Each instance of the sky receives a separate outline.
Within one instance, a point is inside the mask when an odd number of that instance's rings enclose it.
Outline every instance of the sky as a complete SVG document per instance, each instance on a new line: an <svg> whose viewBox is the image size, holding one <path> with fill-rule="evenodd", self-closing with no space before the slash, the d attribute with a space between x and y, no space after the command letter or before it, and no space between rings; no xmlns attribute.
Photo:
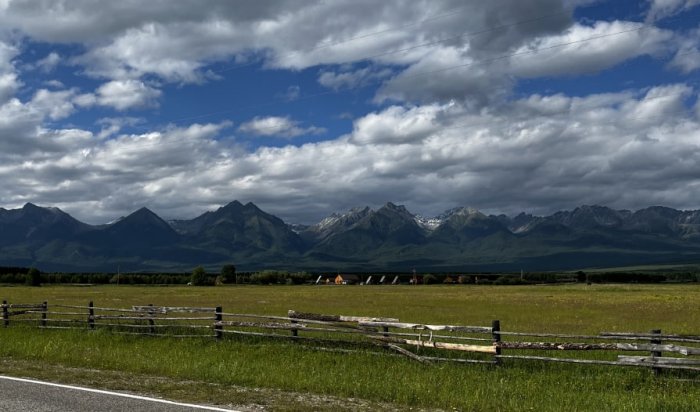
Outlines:
<svg viewBox="0 0 700 412"><path fill-rule="evenodd" d="M290 223L314 223L331 213L367 205L375 208L389 201L429 217L459 205L491 213L542 215L592 204L634 210L654 205L700 210L700 0L381 0L260 0L254 1L170 0L0 0L0 208L17 208L28 202L57 207L88 223L105 223L145 206L167 219L188 219L236 200L250 202Z"/></svg>

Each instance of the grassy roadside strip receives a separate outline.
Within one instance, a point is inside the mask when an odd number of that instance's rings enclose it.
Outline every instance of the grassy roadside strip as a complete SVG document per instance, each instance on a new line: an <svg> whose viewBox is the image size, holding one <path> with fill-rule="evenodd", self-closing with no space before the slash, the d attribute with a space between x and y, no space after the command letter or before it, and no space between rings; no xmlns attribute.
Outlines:
<svg viewBox="0 0 700 412"><path fill-rule="evenodd" d="M267 388L252 388L188 380L180 380L164 377L118 371L99 370L64 366L59 364L39 363L29 360L6 358L0 360L0 374L82 386L106 390L112 390L141 395L145 395L172 400L219 406L247 412L272 410L289 412L315 410L322 411L399 411L398 407L388 404L374 403L358 399L336 397L284 391Z"/></svg>
<svg viewBox="0 0 700 412"><path fill-rule="evenodd" d="M508 362L501 368L479 365L422 365L407 359L372 355L364 353L348 354L315 351L300 345L252 339L215 341L117 336L99 332L42 330L19 328L0 329L0 373L151 394L183 401L235 406L241 408L289 411L300 410L382 410L430 409L495 411L500 410L536 410L540 411L583 410L687 411L696 408L700 393L700 384L675 380L678 373L655 379L648 370L570 365L557 365L528 362Z"/></svg>

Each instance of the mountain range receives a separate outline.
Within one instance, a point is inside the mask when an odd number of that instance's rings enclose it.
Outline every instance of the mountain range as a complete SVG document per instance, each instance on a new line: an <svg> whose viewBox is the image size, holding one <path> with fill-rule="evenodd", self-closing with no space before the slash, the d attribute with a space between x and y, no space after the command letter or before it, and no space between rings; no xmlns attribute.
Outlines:
<svg viewBox="0 0 700 412"><path fill-rule="evenodd" d="M37 206L29 203L20 209L7 210L0 207L0 266L35 266L43 270L60 271L181 271L200 265L212 268L233 262L241 271L268 268L295 270L409 271L414 268L423 271L448 271L555 270L671 263L697 263L700 259L700 211L683 211L657 206L634 211L613 209L602 206L582 206L570 211L561 211L548 216L535 216L522 213L514 217L484 214L475 209L459 207L430 218L415 215L402 206L389 203L375 210L368 207L355 208L343 213L335 213L311 226L289 224L249 203L233 202L190 220L165 221L145 207L110 224L94 226L80 222L58 208Z"/></svg>

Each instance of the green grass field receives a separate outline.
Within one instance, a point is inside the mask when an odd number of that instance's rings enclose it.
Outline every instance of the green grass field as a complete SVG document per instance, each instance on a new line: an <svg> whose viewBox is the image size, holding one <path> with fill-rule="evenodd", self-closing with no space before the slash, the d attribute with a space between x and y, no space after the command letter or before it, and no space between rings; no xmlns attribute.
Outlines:
<svg viewBox="0 0 700 412"><path fill-rule="evenodd" d="M54 331L12 327L0 330L0 373L37 377L158 394L178 399L229 405L261 404L272 410L404 410L408 408L456 410L622 410L679 411L700 410L700 385L697 374L666 373L656 378L646 369L507 361L502 366L442 364L424 365L406 358L365 353L343 354L319 351L294 342L232 338L223 341L114 336L104 332ZM178 306L223 306L224 311L284 315L288 309L336 314L393 317L409 322L460 324L489 326L492 319L499 319L503 330L572 333L597 333L603 331L646 331L660 327L665 333L700 333L700 285L559 285L555 286L337 286L152 287L110 286L80 287L0 287L0 297L14 303L42 302L85 305L90 300L103 307L124 307L147 304Z"/></svg>

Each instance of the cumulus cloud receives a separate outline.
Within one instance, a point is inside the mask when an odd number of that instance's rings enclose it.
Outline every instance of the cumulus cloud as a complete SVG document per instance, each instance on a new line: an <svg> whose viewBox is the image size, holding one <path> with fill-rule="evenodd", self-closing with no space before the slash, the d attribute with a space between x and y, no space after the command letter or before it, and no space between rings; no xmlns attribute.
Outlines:
<svg viewBox="0 0 700 412"><path fill-rule="evenodd" d="M279 97L286 101L290 102L299 99L301 93L301 89L300 86L296 85L292 85L287 88L286 92L278 96Z"/></svg>
<svg viewBox="0 0 700 412"><path fill-rule="evenodd" d="M167 217L190 217L235 199L250 201L291 221L311 223L330 212L366 204L375 206L391 200L428 215L462 204L496 212L546 212L591 203L630 208L652 204L697 208L696 189L700 167L700 105L696 88L682 84L577 97L560 94L537 94L516 99L509 94L518 79L597 72L637 57L669 55L678 50L669 66L686 73L696 70L694 33L681 42L668 31L627 21L572 23L571 8L590 0L429 1L365 0L299 3L295 1L230 2L183 0L175 7L167 0L106 2L97 7L89 0L48 0L0 2L0 26L36 42L80 44L78 56L57 55L46 61L47 70L63 59L103 84L92 92L55 84L52 89L40 89L15 97L21 83L15 65L17 46L0 41L0 197L6 208L28 201L56 205L94 223L106 222L144 205ZM226 133L286 138L327 133L324 128L304 124L290 116L256 116L232 131L231 122L134 129L140 120L125 116L103 119L87 129L59 122L84 107L108 107L120 111L158 106L164 86L199 83L215 78L211 64L234 60L261 63L264 68L299 70L321 65L314 72L320 85L335 90L382 82L373 101L385 104L355 119L350 133L323 141L277 147L242 148ZM683 10L695 1L654 2L655 17ZM292 86L282 98L296 100L300 90Z"/></svg>
<svg viewBox="0 0 700 412"><path fill-rule="evenodd" d="M318 82L325 87L335 90L355 88L378 82L392 75L393 71L388 68L381 68L363 67L365 68L336 71L326 70L322 70L318 77Z"/></svg>
<svg viewBox="0 0 700 412"><path fill-rule="evenodd" d="M14 46L4 42L0 41L0 104L7 102L15 93L21 85L14 66L13 59L19 54L19 50Z"/></svg>
<svg viewBox="0 0 700 412"><path fill-rule="evenodd" d="M61 58L59 54L55 52L51 52L45 57L39 60L35 63L35 67L44 72L47 73L51 72L61 61Z"/></svg>
<svg viewBox="0 0 700 412"><path fill-rule="evenodd" d="M676 41L678 46L675 54L672 59L667 65L671 68L686 74L690 73L700 68L700 29L694 29L682 35L678 35Z"/></svg>
<svg viewBox="0 0 700 412"><path fill-rule="evenodd" d="M576 24L563 33L537 39L518 49L510 59L513 71L516 75L524 77L534 77L568 75L595 72L614 66L624 61L638 56L656 54L666 49L666 43L674 38L671 32L633 22L617 21L609 22L599 21L591 26Z"/></svg>
<svg viewBox="0 0 700 412"><path fill-rule="evenodd" d="M110 137L121 131L124 127L129 126L133 126L144 123L145 119L141 118L131 117L115 117L111 118L102 118L97 121L97 125L101 126L102 128L98 135L98 138L105 139Z"/></svg>
<svg viewBox="0 0 700 412"><path fill-rule="evenodd" d="M39 89L34 95L29 103L29 105L43 113L45 113L51 120L57 120L65 118L71 115L76 110L72 100L76 93L76 89L56 91L52 91L45 89Z"/></svg>
<svg viewBox="0 0 700 412"><path fill-rule="evenodd" d="M387 143L391 144L410 143L418 143L435 133L441 128L441 124L451 117L455 117L455 113L450 113L451 104L445 105L432 104L425 106L420 106L408 109L400 106L393 106L377 113L371 113L355 121L354 129L349 141L356 144L376 144ZM459 108L454 111L459 112Z"/></svg>
<svg viewBox="0 0 700 412"><path fill-rule="evenodd" d="M388 100L418 102L423 103L435 101L445 102L456 99L470 101L478 106L482 106L490 102L500 100L509 90L512 82L504 68L494 65L482 64L473 58L467 57L460 51L454 48L441 48L433 51L423 59L389 80L378 90L375 99L376 103Z"/></svg>
<svg viewBox="0 0 700 412"><path fill-rule="evenodd" d="M333 140L274 148L264 147L249 152L235 146L233 139L220 139L230 124L196 124L139 134L115 135L106 140L96 139L90 132L73 129L54 130L41 127L40 116L16 101L0 108L0 178L6 183L0 187L0 196L8 206L28 201L57 205L91 222L104 222L147 204L165 217L190 217L235 199L252 201L292 222L313 222L329 212L357 205L379 205L389 200L406 203L409 208L429 215L457 205L469 205L489 211L510 213L525 209L541 214L582 204L600 203L614 207L634 208L640 205L659 204L683 208L695 206L694 189L700 168L700 119L686 104L697 105L698 91L687 85L679 84L640 90L576 97L561 95L534 95L495 109L477 113L458 103L386 108L357 119L352 133Z"/></svg>
<svg viewBox="0 0 700 412"><path fill-rule="evenodd" d="M136 108L154 107L158 105L157 99L161 96L162 92L154 88L139 80L114 80L101 85L94 94L84 94L76 97L75 102L79 105L88 107L96 104L102 106L108 106L120 111Z"/></svg>
<svg viewBox="0 0 700 412"><path fill-rule="evenodd" d="M212 62L236 59L262 59L268 67L301 69L321 64L343 64L368 59L381 64L410 64L417 61L430 48L420 46L442 40L487 53L505 51L537 36L559 30L570 24L570 9L558 0L512 0L495 4L472 0L464 2L444 1L405 2L394 0L379 3L369 0L306 3L302 8L295 1L262 1L250 3L232 3L213 1L181 1L176 8L169 1L153 0L146 5L130 0L96 7L85 0L23 1L8 2L0 16L1 26L16 29L39 41L83 44L88 51L72 61L83 66L88 74L115 80L137 79L147 75L156 75L167 81L193 83L204 81L208 76L203 67ZM479 34L462 37L472 31Z"/></svg>
<svg viewBox="0 0 700 412"><path fill-rule="evenodd" d="M244 123L239 127L239 131L256 136L272 136L288 138L292 138L304 135L317 135L325 133L326 129L318 127L312 126L304 128L299 126L301 122L293 120L289 117L269 116L267 117L256 117L249 121Z"/></svg>
<svg viewBox="0 0 700 412"><path fill-rule="evenodd" d="M650 6L647 15L647 22L653 22L674 15L694 7L700 5L700 0L650 0Z"/></svg>

